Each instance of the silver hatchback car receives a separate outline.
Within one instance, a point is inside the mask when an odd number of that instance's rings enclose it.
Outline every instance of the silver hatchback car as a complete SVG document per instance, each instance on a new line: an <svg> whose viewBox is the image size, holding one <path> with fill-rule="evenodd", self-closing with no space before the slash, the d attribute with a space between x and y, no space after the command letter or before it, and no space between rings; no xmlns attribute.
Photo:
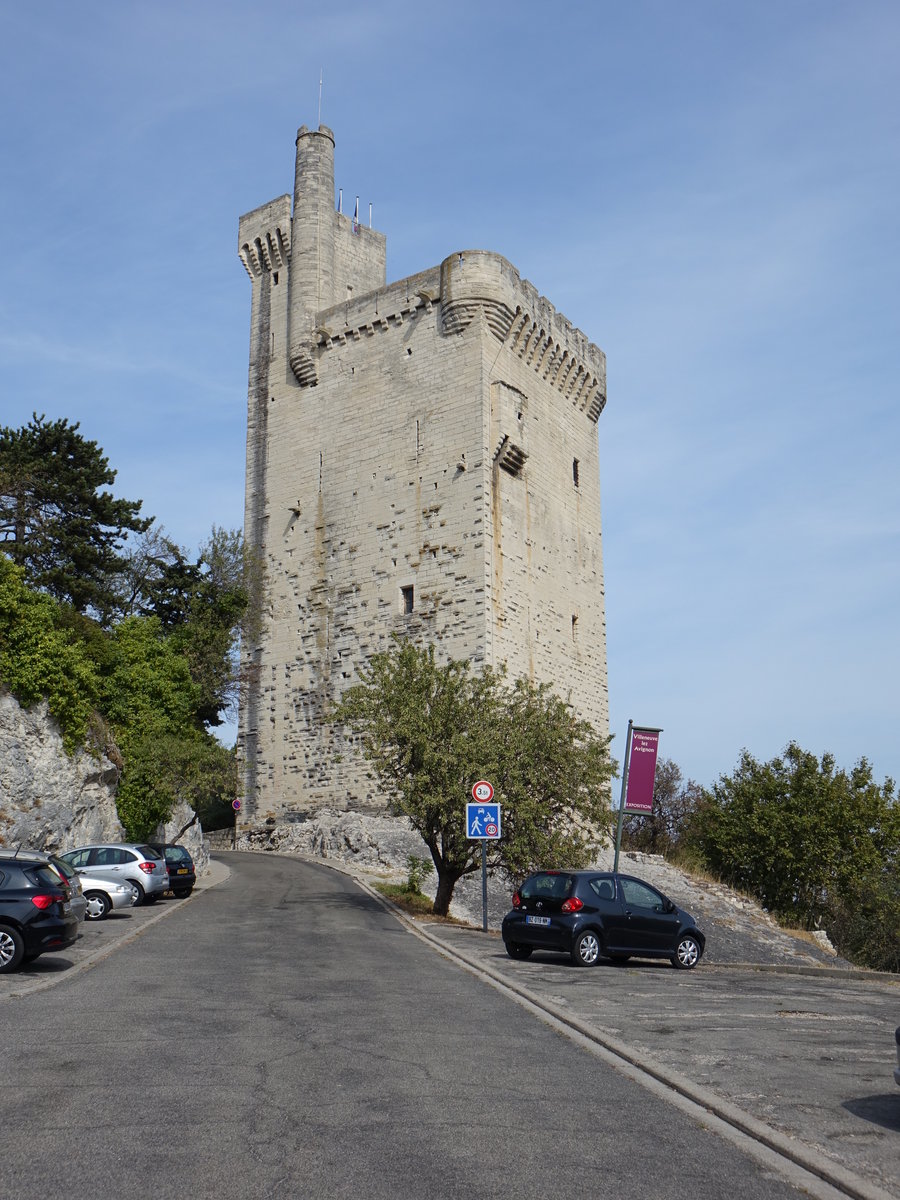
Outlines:
<svg viewBox="0 0 900 1200"><path fill-rule="evenodd" d="M81 913L86 921L102 919L113 909L131 907L136 901L136 895L131 885L126 883L116 883L108 879L99 879L78 871L70 864L54 855L49 855L49 863L64 877L72 892L72 911ZM76 910L76 896L78 905Z"/></svg>
<svg viewBox="0 0 900 1200"><path fill-rule="evenodd" d="M60 855L62 859L73 867L81 874L130 885L135 896L135 905L152 904L163 895L170 884L165 860L151 846L141 843L105 843L78 848Z"/></svg>

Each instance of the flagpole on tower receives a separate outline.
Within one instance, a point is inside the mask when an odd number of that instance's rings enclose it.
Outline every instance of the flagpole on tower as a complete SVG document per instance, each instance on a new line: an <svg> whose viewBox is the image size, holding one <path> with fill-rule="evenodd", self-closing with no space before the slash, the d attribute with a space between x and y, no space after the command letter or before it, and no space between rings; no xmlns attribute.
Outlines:
<svg viewBox="0 0 900 1200"><path fill-rule="evenodd" d="M321 125L322 115L322 105L324 82L324 68L320 68L319 90L318 101L318 120L317 124Z"/></svg>

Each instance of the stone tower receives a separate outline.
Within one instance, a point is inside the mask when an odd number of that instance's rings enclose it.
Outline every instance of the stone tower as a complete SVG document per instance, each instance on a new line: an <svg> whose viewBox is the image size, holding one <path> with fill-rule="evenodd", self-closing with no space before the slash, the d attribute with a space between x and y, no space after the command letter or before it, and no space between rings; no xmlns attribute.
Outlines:
<svg viewBox="0 0 900 1200"><path fill-rule="evenodd" d="M438 655L509 668L509 674L548 682L603 734L609 732L597 424L605 402L605 356L502 257L485 251L458 251L420 274L386 285L384 236L335 210L333 132L324 125L297 135L294 191L240 218L238 251L252 282L244 536L260 553L264 571L257 600L263 617L258 643L244 648L245 689L237 744L243 784L242 827L287 820L324 806L370 808L381 804L362 760L323 716L355 679L357 666L397 633L437 645Z"/></svg>

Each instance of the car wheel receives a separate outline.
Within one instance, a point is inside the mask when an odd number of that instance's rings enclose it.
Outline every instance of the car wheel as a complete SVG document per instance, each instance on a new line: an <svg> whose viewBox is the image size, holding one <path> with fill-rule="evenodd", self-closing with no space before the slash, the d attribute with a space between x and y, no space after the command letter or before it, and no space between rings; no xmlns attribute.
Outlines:
<svg viewBox="0 0 900 1200"><path fill-rule="evenodd" d="M514 959L526 959L530 957L533 952L533 946L515 942L505 942L505 946L508 956Z"/></svg>
<svg viewBox="0 0 900 1200"><path fill-rule="evenodd" d="M107 916L112 906L111 902L106 894L100 891L87 891L85 895L87 906L85 915L87 920L102 920Z"/></svg>
<svg viewBox="0 0 900 1200"><path fill-rule="evenodd" d="M129 881L134 897L133 906L137 907L145 903L145 892L141 884L134 881Z"/></svg>
<svg viewBox="0 0 900 1200"><path fill-rule="evenodd" d="M691 935L684 935L678 940L672 960L673 966L679 969L693 969L699 961L702 953L700 945L696 938Z"/></svg>
<svg viewBox="0 0 900 1200"><path fill-rule="evenodd" d="M591 930L587 930L578 935L572 947L571 956L575 965L588 967L596 965L600 957L601 951L600 942L596 933Z"/></svg>
<svg viewBox="0 0 900 1200"><path fill-rule="evenodd" d="M187 889L174 890L174 894L175 898L180 899L186 898L191 895L192 889Z"/></svg>
<svg viewBox="0 0 900 1200"><path fill-rule="evenodd" d="M24 941L16 929L7 925L0 925L0 973L10 972L16 969L22 961L25 952Z"/></svg>

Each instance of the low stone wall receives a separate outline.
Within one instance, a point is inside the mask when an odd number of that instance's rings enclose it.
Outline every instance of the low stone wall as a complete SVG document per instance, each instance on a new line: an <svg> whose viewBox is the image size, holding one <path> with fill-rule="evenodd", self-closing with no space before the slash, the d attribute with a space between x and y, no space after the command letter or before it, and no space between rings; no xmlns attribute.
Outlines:
<svg viewBox="0 0 900 1200"><path fill-rule="evenodd" d="M234 848L234 831L231 829L216 830L208 831L205 836L206 845L209 851L213 852L217 850L230 850Z"/></svg>

